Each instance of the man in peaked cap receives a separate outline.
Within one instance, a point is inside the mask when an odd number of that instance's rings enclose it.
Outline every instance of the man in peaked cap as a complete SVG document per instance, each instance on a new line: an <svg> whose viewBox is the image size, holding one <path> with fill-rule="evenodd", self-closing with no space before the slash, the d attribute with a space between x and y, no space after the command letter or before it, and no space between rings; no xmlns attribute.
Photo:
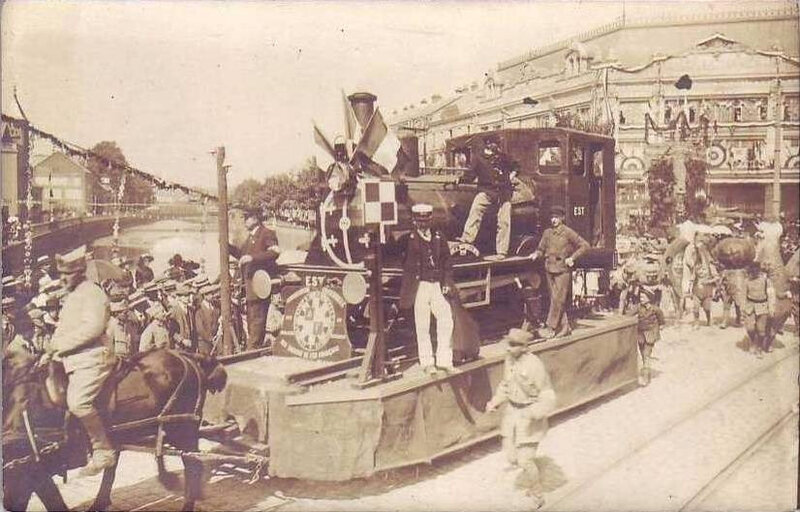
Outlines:
<svg viewBox="0 0 800 512"><path fill-rule="evenodd" d="M96 474L115 464L116 453L110 441L102 418L95 404L104 383L111 373L112 361L106 342L105 331L109 316L109 300L100 286L86 278L86 259L85 246L68 253L57 257L57 266L63 284L68 293L64 300L59 320L51 341L51 352L53 356L61 359L68 377L67 404L69 409L83 424L91 441L92 453L91 461L82 469L81 474L86 476Z"/></svg>
<svg viewBox="0 0 800 512"><path fill-rule="evenodd" d="M253 287L253 276L259 270L264 270L274 277L278 272L277 259L280 254L277 237L274 231L264 226L261 217L261 211L257 209L250 209L245 211L244 218L245 226L249 233L247 239L241 247L229 246L230 254L239 259L239 263L244 281L248 333L247 346L248 351L262 346L266 333L266 322L270 303L268 298L262 299L256 293Z"/></svg>
<svg viewBox="0 0 800 512"><path fill-rule="evenodd" d="M203 354L210 354L213 347L213 342L219 327L220 312L211 299L211 295L219 290L219 284L203 286L199 291L200 300L195 312L195 327L198 345L198 351Z"/></svg>
<svg viewBox="0 0 800 512"><path fill-rule="evenodd" d="M540 241L537 249L531 256L532 261L544 255L544 262L545 272L550 293L550 304L543 336L547 338L569 334L571 330L567 313L567 308L571 300L572 270L576 260L590 248L588 242L570 228L564 224L565 212L563 207L556 206L551 209L551 227L545 230Z"/></svg>
<svg viewBox="0 0 800 512"><path fill-rule="evenodd" d="M492 260L499 260L506 257L510 248L511 225L511 199L513 194L516 172L516 164L501 150L498 141L488 140L482 150L475 153L472 164L471 174L476 176L479 190L473 200L462 234L457 240L474 246L486 210L493 205L497 207L497 228L495 246L496 253L485 258Z"/></svg>
<svg viewBox="0 0 800 512"><path fill-rule="evenodd" d="M520 468L522 472L517 480L518 484L526 489L528 495L534 498L536 509L544 505L544 500L539 492L540 474L536 459L539 444L548 430L548 416L556 408L556 396L548 373L541 359L529 351L528 347L533 340L532 334L524 330L515 328L510 330L505 339L507 346L503 378L491 400L486 404L486 412L492 412L502 404L507 403L501 426L503 449L512 468Z"/></svg>
<svg viewBox="0 0 800 512"><path fill-rule="evenodd" d="M408 309L413 305L417 341L420 364L426 373L435 374L437 367L448 371L453 369L453 355L451 341L454 326L452 310L446 296L456 291L451 274L449 247L445 238L438 232L431 229L432 214L433 208L428 204L417 204L412 207L412 219L416 229L409 234L400 293L400 309ZM431 314L437 321L437 349L434 357L430 332Z"/></svg>
<svg viewBox="0 0 800 512"><path fill-rule="evenodd" d="M149 323L142 333L140 341L140 351L144 352L150 350L171 347L171 339L166 325L167 313L161 304L156 303L147 310L147 316L151 319Z"/></svg>

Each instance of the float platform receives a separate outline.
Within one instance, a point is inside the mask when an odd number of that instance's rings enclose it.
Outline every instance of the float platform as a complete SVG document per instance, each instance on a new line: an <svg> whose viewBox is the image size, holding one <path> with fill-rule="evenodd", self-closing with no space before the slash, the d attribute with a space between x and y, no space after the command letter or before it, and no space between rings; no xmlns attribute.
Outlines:
<svg viewBox="0 0 800 512"><path fill-rule="evenodd" d="M340 481L369 476L378 472L432 461L499 435L501 413L484 413L485 406L502 378L506 344L494 343L481 346L480 359L457 367L453 373L429 376L416 364L407 363L400 378L365 388L354 387L354 379L346 377L313 385L298 385L297 375L324 374L327 366L336 373L336 364L292 358L266 356L227 364L229 383L222 393L208 397L205 409L206 420L214 424L235 418L242 432L269 446L269 475L275 477L330 481ZM638 361L636 318L609 315L580 321L571 336L533 343L530 349L542 359L550 374L558 399L557 414L610 394L637 381Z"/></svg>

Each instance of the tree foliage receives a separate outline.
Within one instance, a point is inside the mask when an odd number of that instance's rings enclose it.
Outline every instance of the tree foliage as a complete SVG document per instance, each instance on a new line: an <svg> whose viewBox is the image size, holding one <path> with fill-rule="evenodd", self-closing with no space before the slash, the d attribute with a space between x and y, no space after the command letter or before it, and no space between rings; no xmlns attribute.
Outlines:
<svg viewBox="0 0 800 512"><path fill-rule="evenodd" d="M120 168L106 163L111 162L121 165L127 165L127 161L122 151L114 141L101 141L91 148L92 152L100 157L90 156L87 163L87 167L92 172L90 177L92 193L96 202L103 203L115 203L118 189L124 171ZM129 174L126 177L123 203L152 203L154 199L154 192L151 184L139 177Z"/></svg>
<svg viewBox="0 0 800 512"><path fill-rule="evenodd" d="M322 199L325 188L324 183L324 175L312 160L307 160L301 168L293 171L268 176L263 182L251 178L244 181L235 187L230 195L231 203L236 206L251 208L260 208L272 213L287 207L297 207L303 209L315 209Z"/></svg>
<svg viewBox="0 0 800 512"><path fill-rule="evenodd" d="M650 208L650 227L655 229L669 227L686 219L677 218L678 214L675 193L676 178L673 169L673 161L668 158L662 158L653 162L647 174ZM707 165L705 161L693 158L685 160L686 172L686 191L683 207L684 217L697 222L704 222L709 202L705 192L706 184Z"/></svg>

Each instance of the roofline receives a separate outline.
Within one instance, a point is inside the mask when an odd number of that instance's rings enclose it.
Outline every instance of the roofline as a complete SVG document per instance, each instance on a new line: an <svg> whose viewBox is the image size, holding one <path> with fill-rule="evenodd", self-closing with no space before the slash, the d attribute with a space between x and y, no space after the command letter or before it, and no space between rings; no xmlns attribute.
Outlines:
<svg viewBox="0 0 800 512"><path fill-rule="evenodd" d="M703 24L711 22L721 22L736 23L761 20L777 20L790 19L797 20L800 10L796 7L786 7L781 9L767 9L760 11L731 11L719 13L708 13L692 15L677 15L654 18L633 18L619 17L611 22L561 40L535 48L521 55L498 63L496 71L503 71L533 59L547 55L568 48L574 41L583 42L627 28L648 28L670 26L681 26Z"/></svg>

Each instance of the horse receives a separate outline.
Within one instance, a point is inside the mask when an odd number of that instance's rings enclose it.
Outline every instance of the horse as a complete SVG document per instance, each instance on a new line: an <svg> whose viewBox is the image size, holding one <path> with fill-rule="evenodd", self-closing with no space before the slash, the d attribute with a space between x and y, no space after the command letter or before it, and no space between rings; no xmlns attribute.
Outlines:
<svg viewBox="0 0 800 512"><path fill-rule="evenodd" d="M160 349L142 353L120 361L107 382L98 408L104 411L111 439L118 448L137 447L153 447L156 457L159 483L171 490L177 489L178 478L166 471L164 464L164 443L168 444L180 452L184 468L184 510L192 510L201 492L203 469L201 460L186 454L198 451L199 428L206 391L216 393L223 389L227 380L226 372L220 363L210 356ZM25 510L32 493L36 493L48 510L66 510L63 500L51 477L85 464L90 445L87 436L77 421L68 414L64 405L65 382L53 382L53 377L67 377L58 371L58 366L38 367L38 357L22 352L5 352L3 362L3 398L4 506L10 510ZM89 510L107 510L111 504L111 494L117 467L117 463L103 472L101 486ZM51 442L38 450L40 440Z"/></svg>

